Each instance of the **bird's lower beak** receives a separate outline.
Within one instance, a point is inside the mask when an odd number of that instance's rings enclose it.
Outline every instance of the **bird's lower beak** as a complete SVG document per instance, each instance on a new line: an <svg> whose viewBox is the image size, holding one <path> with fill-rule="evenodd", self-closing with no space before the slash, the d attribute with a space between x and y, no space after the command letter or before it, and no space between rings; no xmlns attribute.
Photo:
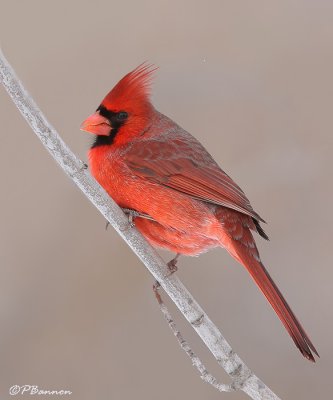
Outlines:
<svg viewBox="0 0 333 400"><path fill-rule="evenodd" d="M102 116L97 112L90 116L81 124L80 129L87 132L98 135L102 135L107 136L109 135L111 130L111 126L109 120L106 118Z"/></svg>

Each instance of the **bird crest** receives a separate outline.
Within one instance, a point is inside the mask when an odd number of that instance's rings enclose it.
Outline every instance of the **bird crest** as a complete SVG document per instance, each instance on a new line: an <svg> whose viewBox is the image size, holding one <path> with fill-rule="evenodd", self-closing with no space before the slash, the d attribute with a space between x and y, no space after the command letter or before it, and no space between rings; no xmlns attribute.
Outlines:
<svg viewBox="0 0 333 400"><path fill-rule="evenodd" d="M132 105L149 102L150 90L154 72L157 70L157 67L151 64L144 62L132 71L125 75L107 95L101 103L108 109L116 111L119 109L125 109Z"/></svg>

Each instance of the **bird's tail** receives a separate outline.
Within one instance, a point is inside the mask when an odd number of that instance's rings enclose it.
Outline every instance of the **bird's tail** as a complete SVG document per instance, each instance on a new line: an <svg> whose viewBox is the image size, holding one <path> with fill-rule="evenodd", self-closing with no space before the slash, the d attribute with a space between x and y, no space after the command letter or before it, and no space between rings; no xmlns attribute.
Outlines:
<svg viewBox="0 0 333 400"><path fill-rule="evenodd" d="M256 283L267 299L284 325L289 334L304 357L315 362L312 352L319 357L319 354L285 299L260 260L258 251L250 230L246 229L243 234L245 234L241 240L230 239L229 245L225 246L231 255L247 269Z"/></svg>

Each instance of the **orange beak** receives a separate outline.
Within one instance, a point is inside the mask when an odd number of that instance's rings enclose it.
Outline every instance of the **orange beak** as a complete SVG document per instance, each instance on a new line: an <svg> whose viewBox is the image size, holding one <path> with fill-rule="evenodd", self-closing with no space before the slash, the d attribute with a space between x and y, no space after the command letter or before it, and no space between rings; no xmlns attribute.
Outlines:
<svg viewBox="0 0 333 400"><path fill-rule="evenodd" d="M93 134L107 136L109 135L112 128L108 119L100 115L98 111L88 117L81 125L80 128L83 131L85 131Z"/></svg>

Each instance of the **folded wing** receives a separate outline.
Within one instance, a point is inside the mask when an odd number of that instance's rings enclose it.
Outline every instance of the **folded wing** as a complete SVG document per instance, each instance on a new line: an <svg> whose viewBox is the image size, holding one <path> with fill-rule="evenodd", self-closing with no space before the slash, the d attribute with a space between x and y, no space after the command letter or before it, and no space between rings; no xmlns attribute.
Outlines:
<svg viewBox="0 0 333 400"><path fill-rule="evenodd" d="M136 175L186 194L202 201L227 207L233 209L250 216L256 220L265 222L253 209L248 199L240 188L214 161L207 151L197 142L195 144L196 148L194 152L191 145L178 140L164 142L154 139L150 139L133 145L127 153L125 157L126 164ZM198 146L200 146L200 152L198 152Z"/></svg>

